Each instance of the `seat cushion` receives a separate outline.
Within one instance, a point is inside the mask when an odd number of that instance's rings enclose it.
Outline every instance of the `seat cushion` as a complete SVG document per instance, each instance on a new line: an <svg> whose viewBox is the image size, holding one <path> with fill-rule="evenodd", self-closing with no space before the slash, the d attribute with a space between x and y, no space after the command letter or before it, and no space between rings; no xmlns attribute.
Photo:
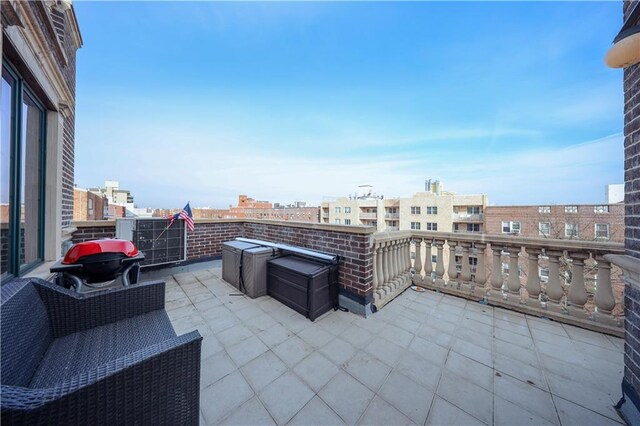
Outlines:
<svg viewBox="0 0 640 426"><path fill-rule="evenodd" d="M51 387L58 383L71 378L85 371L93 369L110 361L157 343L167 340L176 336L165 310L158 310L149 313L62 337L54 340L49 347L29 384L29 388L46 388Z"/></svg>

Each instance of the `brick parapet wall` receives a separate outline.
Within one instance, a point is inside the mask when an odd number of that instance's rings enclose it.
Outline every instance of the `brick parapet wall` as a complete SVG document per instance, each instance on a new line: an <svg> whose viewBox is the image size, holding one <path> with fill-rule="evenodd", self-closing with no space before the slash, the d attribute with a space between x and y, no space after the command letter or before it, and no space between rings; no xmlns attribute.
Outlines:
<svg viewBox="0 0 640 426"><path fill-rule="evenodd" d="M220 256L222 252L222 243L240 237L258 239L301 247L339 255L339 284L342 289L364 298L370 297L372 293L373 271L373 253L371 247L371 235L373 231L366 228L302 223L251 220L204 220L195 222L195 231L187 233L187 261L195 261ZM75 222L71 225L78 229L72 233L72 242L77 243L95 239L115 237L115 221Z"/></svg>

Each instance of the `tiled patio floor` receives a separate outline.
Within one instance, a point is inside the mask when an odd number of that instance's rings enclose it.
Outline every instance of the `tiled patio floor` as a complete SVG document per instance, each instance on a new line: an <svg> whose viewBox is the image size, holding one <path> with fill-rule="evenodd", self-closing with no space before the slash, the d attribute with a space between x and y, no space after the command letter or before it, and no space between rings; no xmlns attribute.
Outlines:
<svg viewBox="0 0 640 426"><path fill-rule="evenodd" d="M613 407L619 398L623 367L623 340L433 292L419 293L409 290L368 319L340 311L330 313L313 323L269 297L253 300L243 296L233 296L234 289L220 278L220 267L166 276L168 313L178 334L197 328L203 336L201 386L201 424L420 424L471 424L600 425L622 423Z"/></svg>

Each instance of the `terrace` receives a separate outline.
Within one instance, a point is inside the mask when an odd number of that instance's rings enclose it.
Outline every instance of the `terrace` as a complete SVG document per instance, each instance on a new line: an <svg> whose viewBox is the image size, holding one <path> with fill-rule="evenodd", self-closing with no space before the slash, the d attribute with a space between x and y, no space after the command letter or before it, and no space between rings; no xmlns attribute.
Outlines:
<svg viewBox="0 0 640 426"><path fill-rule="evenodd" d="M191 265L148 272L144 278L166 280L166 307L178 335L197 328L203 337L200 424L551 424L616 424L623 422L613 407L619 399L623 368L623 323L621 301L611 282L612 268L605 256L621 254L621 244L414 231L375 233L372 228L253 220L196 221L196 231L188 234L187 251ZM220 255L221 243L239 236L284 242L340 255L340 304L351 312L334 311L313 322L267 296L256 299L234 295L237 291L221 279ZM73 241L112 236L114 225L102 223L77 223ZM553 271L546 283L538 274L522 274L547 261ZM560 258L570 257L571 282L561 279ZM502 261L510 262L509 271L520 271L522 275L502 272ZM435 291L416 292L408 288L412 283ZM470 268L468 256L476 256L478 263ZM436 263L425 261L435 254Z"/></svg>

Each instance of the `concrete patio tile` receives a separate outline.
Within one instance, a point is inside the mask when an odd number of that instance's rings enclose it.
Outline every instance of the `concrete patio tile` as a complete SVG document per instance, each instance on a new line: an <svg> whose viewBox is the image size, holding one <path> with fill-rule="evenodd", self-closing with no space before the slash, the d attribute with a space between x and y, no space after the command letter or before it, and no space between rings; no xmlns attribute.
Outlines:
<svg viewBox="0 0 640 426"><path fill-rule="evenodd" d="M375 396L369 405L367 409L358 422L359 425L373 425L386 426L391 425L395 426L408 425L415 425L415 423L391 405L378 396Z"/></svg>
<svg viewBox="0 0 640 426"><path fill-rule="evenodd" d="M260 398L269 412L278 424L285 424L313 398L315 394L312 390L291 372L287 372L263 389L259 394Z"/></svg>
<svg viewBox="0 0 640 426"><path fill-rule="evenodd" d="M494 354L498 354L503 355L512 359L515 359L525 364L527 364L533 367L540 367L540 362L536 353L535 349L527 349L499 339L495 339L493 343Z"/></svg>
<svg viewBox="0 0 640 426"><path fill-rule="evenodd" d="M215 306L205 306L205 309L199 311L200 315L207 321L212 321L218 318L233 317L230 310L221 303ZM208 303L212 303L213 298L206 302Z"/></svg>
<svg viewBox="0 0 640 426"><path fill-rule="evenodd" d="M494 370L498 371L516 378L522 381L533 385L545 391L549 391L547 383L540 369L518 361L517 360L497 353L494 357Z"/></svg>
<svg viewBox="0 0 640 426"><path fill-rule="evenodd" d="M470 309L467 307L463 314L463 320L466 321L479 323L493 327L493 317L491 312L479 312L475 310Z"/></svg>
<svg viewBox="0 0 640 426"><path fill-rule="evenodd" d="M595 412L554 395L553 398L562 426L583 426L588 425L611 426L617 426L625 423L618 416L615 420L611 418L602 416Z"/></svg>
<svg viewBox="0 0 640 426"><path fill-rule="evenodd" d="M562 342L550 343L542 341L536 341L535 344L539 354L563 360L566 359L571 359L574 363L582 365L586 368L589 362L582 352L578 350L570 340L563 340Z"/></svg>
<svg viewBox="0 0 640 426"><path fill-rule="evenodd" d="M294 367L294 372L301 378L316 392L317 392L332 378L340 371L334 364L318 352L316 351L311 354Z"/></svg>
<svg viewBox="0 0 640 426"><path fill-rule="evenodd" d="M442 377L436 394L476 418L487 424L491 424L493 420L493 394L485 389L468 381L464 378L447 370Z"/></svg>
<svg viewBox="0 0 640 426"><path fill-rule="evenodd" d="M419 337L415 337L412 341L410 347L409 345L409 350L430 361L437 365L443 365L446 359L449 349L445 348L434 343L426 340Z"/></svg>
<svg viewBox="0 0 640 426"><path fill-rule="evenodd" d="M260 314L257 315L245 321L244 320L244 325L248 328L255 334L257 334L270 328L278 324L274 319L267 314L260 310Z"/></svg>
<svg viewBox="0 0 640 426"><path fill-rule="evenodd" d="M509 330L505 330L500 328L495 328L493 334L495 338L512 344L517 345L530 350L534 348L534 344L533 340L530 336L526 336Z"/></svg>
<svg viewBox="0 0 640 426"><path fill-rule="evenodd" d="M492 351L487 349L465 341L457 338L451 350L483 364L489 367L493 367L493 360Z"/></svg>
<svg viewBox="0 0 640 426"><path fill-rule="evenodd" d="M576 349L586 357L590 361L605 361L612 365L611 368L615 365L623 365L623 353L612 348L604 348L600 346L582 342L580 341L574 341L573 344Z"/></svg>
<svg viewBox="0 0 640 426"><path fill-rule="evenodd" d="M335 312L330 312L329 315L325 315L324 317L317 321L317 324L333 335L337 336L344 332L352 323L354 319L352 314L337 311Z"/></svg>
<svg viewBox="0 0 640 426"><path fill-rule="evenodd" d="M303 359L313 352L313 347L305 342L297 336L294 336L272 349L274 353L290 367L294 366Z"/></svg>
<svg viewBox="0 0 640 426"><path fill-rule="evenodd" d="M435 426L481 426L485 424L482 422L459 408L436 395L435 397L426 422L426 425Z"/></svg>
<svg viewBox="0 0 640 426"><path fill-rule="evenodd" d="M550 422L502 398L495 396L494 399L494 425L499 426L525 425L534 426L552 426L558 424L557 422Z"/></svg>
<svg viewBox="0 0 640 426"><path fill-rule="evenodd" d="M195 304L200 302L204 302L204 301L217 299L216 296L207 289L206 291L198 294L193 295L189 295L189 297L192 303Z"/></svg>
<svg viewBox="0 0 640 426"><path fill-rule="evenodd" d="M332 425L336 426L345 424L343 420L319 397L315 396L304 406L288 424L291 426L299 426Z"/></svg>
<svg viewBox="0 0 640 426"><path fill-rule="evenodd" d="M264 388L267 385L279 377L287 371L287 367L272 351L268 351L260 356L249 362L240 369L246 379L253 389L254 391L258 392Z"/></svg>
<svg viewBox="0 0 640 426"><path fill-rule="evenodd" d="M276 424L268 412L257 397L254 396L237 409L232 411L233 412L219 423L222 425L235 425L239 426L256 425L274 425Z"/></svg>
<svg viewBox="0 0 640 426"><path fill-rule="evenodd" d="M448 348L452 345L453 341L453 336L450 334L440 330L432 327L428 324L423 324L416 335L426 340L437 344L443 347Z"/></svg>
<svg viewBox="0 0 640 426"><path fill-rule="evenodd" d="M464 318L460 322L458 330L462 327L472 330L476 333L484 335L488 337L493 337L493 329L494 329L492 324L488 324Z"/></svg>
<svg viewBox="0 0 640 426"><path fill-rule="evenodd" d="M528 326L526 319L526 316L522 314L517 312L511 311L501 308L494 308L494 319L498 319L510 322L517 325L524 326Z"/></svg>
<svg viewBox="0 0 640 426"><path fill-rule="evenodd" d="M422 386L400 373L393 371L379 390L378 394L386 401L390 403L397 409L417 424L424 424L434 395L433 392Z"/></svg>
<svg viewBox="0 0 640 426"><path fill-rule="evenodd" d="M351 324L339 337L360 349L363 349L371 340L373 336L370 332L366 330L355 324Z"/></svg>
<svg viewBox="0 0 640 426"><path fill-rule="evenodd" d="M372 321L373 317L369 318L357 317L352 324L360 327L366 330L375 335L379 334L386 325L383 321ZM374 314L378 316L378 313Z"/></svg>
<svg viewBox="0 0 640 426"><path fill-rule="evenodd" d="M165 303L165 308L167 312L181 308L191 305L191 301L186 297L182 297L174 300L167 300Z"/></svg>
<svg viewBox="0 0 640 426"><path fill-rule="evenodd" d="M286 328L279 324L276 324L271 327L259 333L258 332L258 336L270 349L280 344L288 339L294 335L294 333Z"/></svg>
<svg viewBox="0 0 640 426"><path fill-rule="evenodd" d="M406 314L407 310L405 309L402 313L398 315L392 324L402 329L411 334L415 334L421 326L421 322L415 319L410 318Z"/></svg>
<svg viewBox="0 0 640 426"><path fill-rule="evenodd" d="M552 393L564 399L589 409L607 417L614 419L619 418L613 406L618 401L613 401L611 397L607 394L602 392L597 388L585 386L581 383L549 375L548 378L550 388Z"/></svg>
<svg viewBox="0 0 640 426"><path fill-rule="evenodd" d="M204 360L213 355L218 353L224 349L224 347L212 333L211 335L207 335L203 337L201 349L201 359Z"/></svg>
<svg viewBox="0 0 640 426"><path fill-rule="evenodd" d="M225 347L229 347L234 345L248 338L253 336L253 334L248 328L241 324L238 324L216 334L218 339Z"/></svg>
<svg viewBox="0 0 640 426"><path fill-rule="evenodd" d="M201 370L200 387L203 389L213 384L222 378L230 374L236 370L236 366L225 352L221 352L204 360L201 362Z"/></svg>
<svg viewBox="0 0 640 426"><path fill-rule="evenodd" d="M440 330L448 334L453 335L457 327L457 323L453 323L445 321L441 321L436 318L430 318L424 323L422 328L429 327L438 330Z"/></svg>
<svg viewBox="0 0 640 426"><path fill-rule="evenodd" d="M530 330L536 330L554 334L564 337L568 337L568 335L563 327L561 323L551 320L542 318L532 317L526 317Z"/></svg>
<svg viewBox="0 0 640 426"><path fill-rule="evenodd" d="M360 351L348 362L343 367L346 371L374 392L377 392L380 387L384 382L391 371L392 368L383 363L373 356L366 352Z"/></svg>
<svg viewBox="0 0 640 426"><path fill-rule="evenodd" d="M362 384L345 372L341 370L318 394L327 405L343 419L347 424L355 424L367 407L369 403L373 398L374 394Z"/></svg>
<svg viewBox="0 0 640 426"><path fill-rule="evenodd" d="M493 380L494 370L487 366L471 359L456 353L457 352L450 352L447 358L445 365L446 370L465 378L471 382L482 387L491 392L493 391Z"/></svg>
<svg viewBox="0 0 640 426"><path fill-rule="evenodd" d="M283 319L275 319L278 321L285 327L297 334L306 328L314 325L315 324L308 319L294 311L294 315L288 316Z"/></svg>
<svg viewBox="0 0 640 426"><path fill-rule="evenodd" d="M506 330L514 333L522 335L526 337L531 337L531 333L525 319L524 321L524 325L520 325L509 321L497 318L494 318L494 325L496 329Z"/></svg>
<svg viewBox="0 0 640 426"><path fill-rule="evenodd" d="M240 320L229 312L228 314L221 315L215 318L207 318L206 321L208 325L214 333L219 333L232 327L235 325L240 324ZM212 311L214 311L210 310L205 312L205 314Z"/></svg>
<svg viewBox="0 0 640 426"><path fill-rule="evenodd" d="M330 341L336 337L324 329L318 326L313 326L305 329L299 333L298 332L298 337L302 338L306 342L312 346L317 349L322 347Z"/></svg>
<svg viewBox="0 0 640 426"><path fill-rule="evenodd" d="M235 310L233 312L245 325L247 321L260 315L264 315L264 312L257 306L252 304L252 305L246 307L241 309Z"/></svg>
<svg viewBox="0 0 640 426"><path fill-rule="evenodd" d="M537 387L508 376L495 374L494 377L494 391L495 395L499 396L552 423L557 423L557 419L551 395Z"/></svg>
<svg viewBox="0 0 640 426"><path fill-rule="evenodd" d="M190 303L184 306L167 312L167 314L172 322L174 322L182 318L186 317L190 317L198 313L197 309Z"/></svg>
<svg viewBox="0 0 640 426"><path fill-rule="evenodd" d="M319 351L337 365L340 366L350 360L355 354L358 350L357 348L344 340L339 338L334 338L334 339L320 348Z"/></svg>
<svg viewBox="0 0 640 426"><path fill-rule="evenodd" d="M581 342L586 343L593 345L599 346L605 349L616 351L617 349L607 337L605 334L600 333L580 328L565 324L563 324L563 327L571 339Z"/></svg>
<svg viewBox="0 0 640 426"><path fill-rule="evenodd" d="M421 385L432 391L436 390L440 377L442 371L441 367L431 362L412 352L407 351L402 357L396 366L394 370L412 379Z"/></svg>
<svg viewBox="0 0 640 426"><path fill-rule="evenodd" d="M201 391L201 395L200 406L207 424L212 424L216 423L253 396L253 392L240 373L236 371Z"/></svg>
<svg viewBox="0 0 640 426"><path fill-rule="evenodd" d="M404 351L404 349L399 346L380 337L374 337L370 343L366 346L364 350L378 359L390 367L394 366L400 358Z"/></svg>
<svg viewBox="0 0 640 426"><path fill-rule="evenodd" d="M413 334L405 330L394 325L389 324L387 327L385 327L379 335L384 338L394 343L403 348L408 348L414 336Z"/></svg>
<svg viewBox="0 0 640 426"><path fill-rule="evenodd" d="M216 308L220 306L222 306L222 302L216 297L214 297L207 299L207 300L195 303L194 305L196 308L206 320L207 317L202 313L211 309Z"/></svg>
<svg viewBox="0 0 640 426"><path fill-rule="evenodd" d="M490 334L486 334L479 332L475 329L471 329L463 325L462 325L455 331L454 337L458 340L462 340L469 343L473 344L491 351L493 346L493 336Z"/></svg>
<svg viewBox="0 0 640 426"><path fill-rule="evenodd" d="M227 352L234 362L240 367L269 350L269 349L257 336L252 336L236 344L227 348Z"/></svg>

